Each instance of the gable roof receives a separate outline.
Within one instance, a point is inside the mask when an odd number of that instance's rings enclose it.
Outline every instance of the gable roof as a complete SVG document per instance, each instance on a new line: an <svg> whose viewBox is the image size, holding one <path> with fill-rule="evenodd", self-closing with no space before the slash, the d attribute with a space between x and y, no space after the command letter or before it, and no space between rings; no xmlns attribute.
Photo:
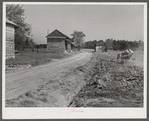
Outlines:
<svg viewBox="0 0 149 121"><path fill-rule="evenodd" d="M55 30L46 36L46 38L63 38L70 39L70 38L56 29L57 30Z"/></svg>
<svg viewBox="0 0 149 121"><path fill-rule="evenodd" d="M73 42L70 43L77 47L77 44Z"/></svg>
<svg viewBox="0 0 149 121"><path fill-rule="evenodd" d="M77 47L77 44L72 40L74 39L72 39L68 38L70 39L65 39L67 42Z"/></svg>
<svg viewBox="0 0 149 121"><path fill-rule="evenodd" d="M105 43L103 42L98 42L97 41L96 46L105 46Z"/></svg>
<svg viewBox="0 0 149 121"><path fill-rule="evenodd" d="M12 26L18 27L18 25L11 21L6 18L6 23L9 24L14 25Z"/></svg>

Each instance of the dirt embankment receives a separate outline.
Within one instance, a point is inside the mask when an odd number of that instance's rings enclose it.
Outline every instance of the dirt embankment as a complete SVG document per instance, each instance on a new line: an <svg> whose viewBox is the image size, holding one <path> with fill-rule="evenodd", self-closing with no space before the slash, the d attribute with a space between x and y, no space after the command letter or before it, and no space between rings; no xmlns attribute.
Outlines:
<svg viewBox="0 0 149 121"><path fill-rule="evenodd" d="M116 53L112 52L113 53L107 52L109 53L97 53L93 55L90 71L86 78L87 83L79 92L73 99L69 106L72 107L143 107L143 92L144 76L143 67L142 67L135 65L129 64L129 60L128 62L124 64L120 63L117 63L116 58Z"/></svg>

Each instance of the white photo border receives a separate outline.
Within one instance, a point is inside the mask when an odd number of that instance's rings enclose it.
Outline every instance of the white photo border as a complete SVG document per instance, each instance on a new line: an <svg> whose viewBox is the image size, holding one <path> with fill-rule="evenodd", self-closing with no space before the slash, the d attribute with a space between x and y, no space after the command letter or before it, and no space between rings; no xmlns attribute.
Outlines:
<svg viewBox="0 0 149 121"><path fill-rule="evenodd" d="M118 119L122 118L126 119L143 118L147 118L147 2L130 2L132 3L126 2L112 2L114 3L108 2L3 2L3 35L2 42L3 40L2 55L3 55L2 60L2 109L2 119L112 119L110 118ZM87 5L143 5L144 7L144 104L143 108L94 108L48 108L50 107L38 108L34 107L30 108L21 108L14 107L16 108L5 107L5 58L5 39L6 37L5 32L6 28L5 24L6 12L6 4L11 4L36 5L40 4L41 5ZM76 110L76 112L70 111L72 110Z"/></svg>

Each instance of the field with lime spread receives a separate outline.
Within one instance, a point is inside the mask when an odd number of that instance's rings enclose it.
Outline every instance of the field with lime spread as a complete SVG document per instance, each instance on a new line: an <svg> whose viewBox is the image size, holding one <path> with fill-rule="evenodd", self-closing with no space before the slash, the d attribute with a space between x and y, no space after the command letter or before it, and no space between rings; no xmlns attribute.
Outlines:
<svg viewBox="0 0 149 121"><path fill-rule="evenodd" d="M116 59L117 54L121 52L117 51L112 51L100 53L96 52L93 56L91 60L91 64L92 66L90 71L86 74L86 78L85 78L87 83L79 92L73 99L69 106L72 107L143 107L143 93L144 81L143 60L143 51L139 50L135 51L132 57L132 58L125 63L121 62L122 63L118 63ZM82 68L82 71L85 71L85 68Z"/></svg>

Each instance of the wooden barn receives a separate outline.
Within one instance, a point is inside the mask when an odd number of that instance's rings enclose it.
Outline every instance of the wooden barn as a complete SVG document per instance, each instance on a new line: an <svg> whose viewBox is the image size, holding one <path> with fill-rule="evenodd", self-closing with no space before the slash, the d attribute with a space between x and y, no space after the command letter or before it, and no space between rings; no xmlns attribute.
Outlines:
<svg viewBox="0 0 149 121"><path fill-rule="evenodd" d="M15 58L15 42L14 44L15 36L15 28L19 26L17 25L11 21L7 19L6 20L6 59L11 58Z"/></svg>
<svg viewBox="0 0 149 121"><path fill-rule="evenodd" d="M56 52L60 53L59 52L65 53L63 52L71 52L76 50L77 46L70 38L59 31L58 30L54 30L54 31L46 36L47 40L47 52L52 52L50 53Z"/></svg>
<svg viewBox="0 0 149 121"><path fill-rule="evenodd" d="M106 47L104 42L97 42L96 45L96 51L102 52L105 51Z"/></svg>

